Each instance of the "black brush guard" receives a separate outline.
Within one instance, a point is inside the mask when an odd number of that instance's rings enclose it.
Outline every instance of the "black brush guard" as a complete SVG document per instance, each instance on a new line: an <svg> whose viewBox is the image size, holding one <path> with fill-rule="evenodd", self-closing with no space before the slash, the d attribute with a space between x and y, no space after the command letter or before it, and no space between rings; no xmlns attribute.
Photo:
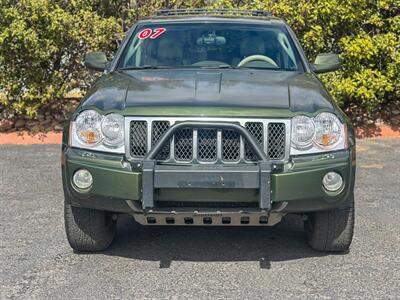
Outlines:
<svg viewBox="0 0 400 300"><path fill-rule="evenodd" d="M154 207L154 189L163 188L182 188L229 189L259 189L259 209L270 212L271 208L271 191L270 187L271 173L271 165L266 155L258 143L247 130L239 124L223 122L185 121L171 126L148 153L143 160L142 193L142 206L145 211ZM238 164L234 165L220 164L199 164L186 166L178 165L166 165L158 164L156 159L157 155L176 132L185 128L198 129L202 128L215 129L227 129L236 131L244 138L253 152L258 157L258 161L253 164Z"/></svg>

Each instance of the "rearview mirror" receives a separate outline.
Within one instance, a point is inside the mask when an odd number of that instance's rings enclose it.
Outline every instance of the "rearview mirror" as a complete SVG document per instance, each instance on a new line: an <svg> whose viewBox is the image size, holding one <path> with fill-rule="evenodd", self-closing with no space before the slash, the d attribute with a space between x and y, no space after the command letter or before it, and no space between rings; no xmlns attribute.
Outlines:
<svg viewBox="0 0 400 300"><path fill-rule="evenodd" d="M203 35L202 37L198 38L196 42L198 46L221 46L226 44L226 41L225 37L221 36L217 36L214 34L208 34L207 36Z"/></svg>
<svg viewBox="0 0 400 300"><path fill-rule="evenodd" d="M106 67L107 61L107 60L106 56L104 52L91 52L86 54L84 63L87 68L90 69L98 71L104 71Z"/></svg>
<svg viewBox="0 0 400 300"><path fill-rule="evenodd" d="M313 65L313 71L318 74L322 73L331 72L339 69L341 65L341 61L338 54L328 53L322 53L318 54Z"/></svg>

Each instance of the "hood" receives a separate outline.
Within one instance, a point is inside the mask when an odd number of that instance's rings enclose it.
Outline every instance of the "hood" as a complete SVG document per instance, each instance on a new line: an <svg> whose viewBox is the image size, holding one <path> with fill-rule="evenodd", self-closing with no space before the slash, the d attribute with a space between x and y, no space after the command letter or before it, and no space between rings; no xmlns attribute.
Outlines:
<svg viewBox="0 0 400 300"><path fill-rule="evenodd" d="M329 95L319 80L313 74L305 73L269 71L262 70L234 69L232 70L153 70L114 72L103 76L95 85L88 94L83 106L95 106L102 110L122 110L129 107L158 106L176 106L239 107L281 108L296 111L313 112L323 109L333 109Z"/></svg>

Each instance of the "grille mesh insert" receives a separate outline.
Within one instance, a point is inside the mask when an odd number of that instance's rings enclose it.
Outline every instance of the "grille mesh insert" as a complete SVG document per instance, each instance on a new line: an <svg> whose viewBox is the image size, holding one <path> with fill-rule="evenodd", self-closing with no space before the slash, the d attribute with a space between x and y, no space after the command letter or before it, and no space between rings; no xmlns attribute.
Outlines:
<svg viewBox="0 0 400 300"><path fill-rule="evenodd" d="M223 130L222 133L222 159L225 161L231 162L238 161L240 157L240 134L233 130Z"/></svg>
<svg viewBox="0 0 400 300"><path fill-rule="evenodd" d="M175 159L178 160L184 161L188 161L192 160L193 156L193 130L191 129L180 129L175 135Z"/></svg>
<svg viewBox="0 0 400 300"><path fill-rule="evenodd" d="M268 126L268 149L267 154L270 159L283 159L285 155L285 124L283 123L269 123Z"/></svg>
<svg viewBox="0 0 400 300"><path fill-rule="evenodd" d="M202 161L215 161L217 158L217 130L215 129L199 129L198 132L198 151L197 155L199 160Z"/></svg>
<svg viewBox="0 0 400 300"><path fill-rule="evenodd" d="M147 152L147 122L145 121L132 121L131 124L130 129L130 133L131 141L130 146L131 156L136 157L144 157Z"/></svg>
<svg viewBox="0 0 400 300"><path fill-rule="evenodd" d="M167 121L154 121L152 125L152 147L157 143L162 136L168 129L170 127L170 123ZM170 154L170 143L167 143L159 153L157 156L158 161L159 160L165 160L169 158Z"/></svg>
<svg viewBox="0 0 400 300"><path fill-rule="evenodd" d="M263 123L257 122L249 122L245 124L246 128L255 139L262 148L263 146L264 137L263 128ZM258 158L257 157L253 152L247 142L245 142L245 158L248 160L254 161Z"/></svg>

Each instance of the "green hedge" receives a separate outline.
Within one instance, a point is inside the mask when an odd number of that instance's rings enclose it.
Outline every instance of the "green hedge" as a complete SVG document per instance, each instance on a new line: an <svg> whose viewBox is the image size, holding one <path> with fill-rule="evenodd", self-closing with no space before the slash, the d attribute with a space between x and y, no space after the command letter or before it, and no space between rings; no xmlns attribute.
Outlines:
<svg viewBox="0 0 400 300"><path fill-rule="evenodd" d="M399 0L256 0L250 1L226 0L218 1L138 0L134 1L68 0L57 1L45 0L0 0L0 119L26 115L34 117L39 111L43 111L48 105L60 100L67 91L77 87L84 90L94 77L85 70L82 62L84 54L89 51L101 50L111 54L116 48L123 32L140 16L149 15L153 10L165 7L203 7L208 4L213 7L238 7L246 9L262 9L271 11L275 15L284 18L297 34L311 61L320 52L340 52L344 62L343 70L321 76L341 107L345 109L353 105L364 112L372 114L378 111L385 105L398 102L400 98L400 9Z"/></svg>
<svg viewBox="0 0 400 300"><path fill-rule="evenodd" d="M240 1L242 7L249 9L263 9L271 11L274 15L284 18L298 36L303 47L311 61L321 52L329 52L340 53L344 63L342 70L321 76L337 102L344 109L353 106L360 108L364 112L372 114L385 105L400 99L400 0L285 0L281 1L267 0L257 0L255 1ZM220 1L217 6L229 6L235 1Z"/></svg>
<svg viewBox="0 0 400 300"><path fill-rule="evenodd" d="M102 50L110 52L116 48L115 34L121 30L116 18L111 16L102 16L90 9L90 5L80 1L23 0L19 1L7 0L0 0L0 89L3 93L0 100L3 105L3 115L7 116L12 114L34 116L44 106L63 97L65 93L75 87L86 86L90 77L83 67L82 62L85 52L95 50ZM63 6L63 2L69 4Z"/></svg>

